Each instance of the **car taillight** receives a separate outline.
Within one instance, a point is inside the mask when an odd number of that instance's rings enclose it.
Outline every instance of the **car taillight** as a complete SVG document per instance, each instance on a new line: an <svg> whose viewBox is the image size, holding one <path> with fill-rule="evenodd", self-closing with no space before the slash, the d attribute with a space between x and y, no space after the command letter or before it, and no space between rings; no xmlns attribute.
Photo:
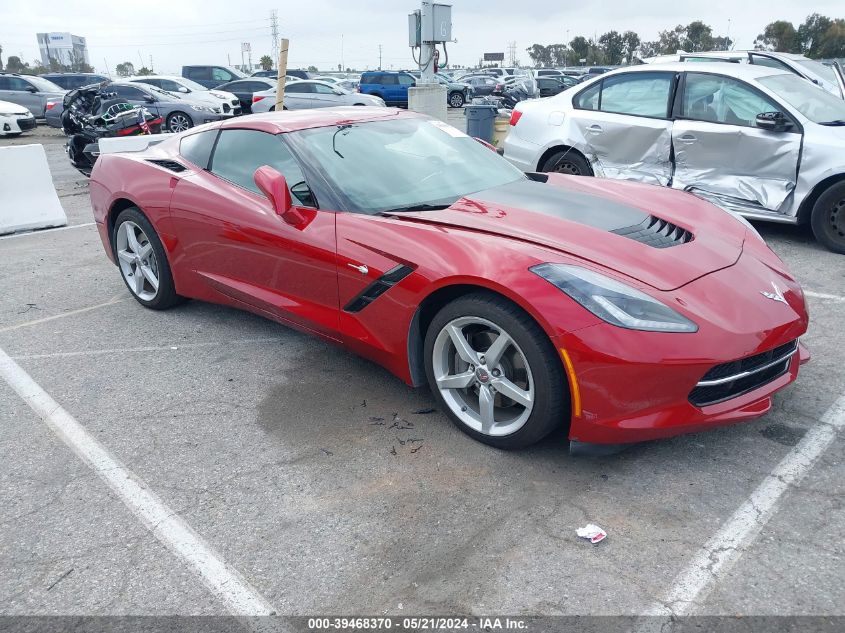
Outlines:
<svg viewBox="0 0 845 633"><path fill-rule="evenodd" d="M48 101L46 104L46 109L49 110L53 109L57 104L56 102Z"/></svg>
<svg viewBox="0 0 845 633"><path fill-rule="evenodd" d="M513 110L511 116L510 120L509 122L510 126L516 126L522 115L522 112L517 110Z"/></svg>
<svg viewBox="0 0 845 633"><path fill-rule="evenodd" d="M504 89L504 85L502 84L496 84L495 88L493 89L496 91L501 91Z"/></svg>
<svg viewBox="0 0 845 633"><path fill-rule="evenodd" d="M256 103L261 100L265 98L264 96L254 95L253 95L252 99L252 103Z"/></svg>

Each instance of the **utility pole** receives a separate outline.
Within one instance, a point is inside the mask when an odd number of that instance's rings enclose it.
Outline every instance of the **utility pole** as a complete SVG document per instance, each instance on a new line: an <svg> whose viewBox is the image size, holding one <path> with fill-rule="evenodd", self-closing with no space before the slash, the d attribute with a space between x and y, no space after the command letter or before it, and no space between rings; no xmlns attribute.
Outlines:
<svg viewBox="0 0 845 633"><path fill-rule="evenodd" d="M281 112L284 108L284 91L286 78L289 44L289 40L285 38L281 40L281 44L278 62L277 84L276 103L275 110Z"/></svg>
<svg viewBox="0 0 845 633"><path fill-rule="evenodd" d="M515 66L516 54L516 41L511 41L508 46L509 52L509 66Z"/></svg>
<svg viewBox="0 0 845 633"><path fill-rule="evenodd" d="M379 64L378 69L382 71L382 44L378 44L379 52Z"/></svg>
<svg viewBox="0 0 845 633"><path fill-rule="evenodd" d="M344 34L341 34L341 71L345 71L344 54Z"/></svg>
<svg viewBox="0 0 845 633"><path fill-rule="evenodd" d="M149 56L150 64L150 69L153 73L154 72L153 59L152 55Z"/></svg>
<svg viewBox="0 0 845 633"><path fill-rule="evenodd" d="M144 67L144 63L139 49L138 51L139 59L141 67ZM140 68L139 69L140 71Z"/></svg>
<svg viewBox="0 0 845 633"><path fill-rule="evenodd" d="M272 46L272 56L275 63L279 59L279 39L278 28L277 9L272 9L270 18L271 22Z"/></svg>

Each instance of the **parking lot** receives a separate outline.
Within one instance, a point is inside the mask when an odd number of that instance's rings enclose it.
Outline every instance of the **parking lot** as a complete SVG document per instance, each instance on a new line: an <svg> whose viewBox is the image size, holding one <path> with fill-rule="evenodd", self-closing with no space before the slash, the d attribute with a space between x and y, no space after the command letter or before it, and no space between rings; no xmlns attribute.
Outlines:
<svg viewBox="0 0 845 633"><path fill-rule="evenodd" d="M772 249L787 262L807 292L812 324L804 342L814 355L793 386L775 396L774 410L757 421L638 446L608 458L570 457L563 433L525 451L502 452L473 441L453 428L426 391L414 391L382 368L338 348L247 313L193 301L166 312L147 311L132 299L114 266L106 259L93 222L86 181L67 162L60 133L41 126L33 133L3 144L44 143L69 228L0 238L0 349L187 526L277 614L640 615L662 606L706 545L763 484L778 479L781 460L799 460L802 479L787 487L745 527L748 538L730 546L730 564L716 565L687 613L703 615L845 615L845 466L841 428L845 409L845 257L824 250L806 228L757 224ZM164 543L49 426L8 383L0 380L0 523L0 610L3 614L208 615L232 612L185 558ZM808 461L794 455L806 435L821 430L839 432ZM577 537L574 531L589 522L605 528L609 537L597 546ZM462 110L450 110L450 122L463 127ZM724 551L712 549L714 565Z"/></svg>

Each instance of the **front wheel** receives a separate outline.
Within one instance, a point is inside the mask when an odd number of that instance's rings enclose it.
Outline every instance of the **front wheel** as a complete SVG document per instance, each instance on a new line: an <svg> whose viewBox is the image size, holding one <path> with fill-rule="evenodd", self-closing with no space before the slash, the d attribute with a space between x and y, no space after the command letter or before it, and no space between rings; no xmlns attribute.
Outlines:
<svg viewBox="0 0 845 633"><path fill-rule="evenodd" d="M816 239L829 250L845 255L845 181L840 181L823 192L814 205L811 216L811 226Z"/></svg>
<svg viewBox="0 0 845 633"><path fill-rule="evenodd" d="M463 94L458 92L453 92L449 97L449 105L454 108L459 108L463 106L465 100Z"/></svg>
<svg viewBox="0 0 845 633"><path fill-rule="evenodd" d="M113 240L114 251L123 280L135 299L144 306L153 309L164 310L180 302L181 297L176 294L171 272L164 248L154 228L147 218L135 207L129 207L120 213L116 221Z"/></svg>
<svg viewBox="0 0 845 633"><path fill-rule="evenodd" d="M566 150L557 152L551 155L540 168L539 171L546 172L562 173L567 175L586 176L593 176L593 172L587 160L574 150L568 149Z"/></svg>
<svg viewBox="0 0 845 633"><path fill-rule="evenodd" d="M177 133L185 131L193 127L193 121L187 114L180 112L173 112L166 118L166 126L169 131L173 133Z"/></svg>
<svg viewBox="0 0 845 633"><path fill-rule="evenodd" d="M486 444L505 449L521 448L537 442L569 419L567 383L559 360L549 338L530 316L513 304L497 296L479 293L465 296L446 305L434 318L427 331L424 349L427 379L435 399L461 431Z"/></svg>

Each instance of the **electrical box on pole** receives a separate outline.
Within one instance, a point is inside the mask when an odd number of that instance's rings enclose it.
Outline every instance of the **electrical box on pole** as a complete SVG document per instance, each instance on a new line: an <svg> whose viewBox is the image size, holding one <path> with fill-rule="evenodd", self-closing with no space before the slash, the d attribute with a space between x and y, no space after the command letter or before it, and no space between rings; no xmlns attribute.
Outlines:
<svg viewBox="0 0 845 633"><path fill-rule="evenodd" d="M444 60L448 60L446 42L452 42L451 5L434 3L427 0L421 0L420 9L408 15L409 41L413 58L420 71L420 77L408 91L409 109L446 121L446 90L436 76L440 65L440 52L437 47L442 43Z"/></svg>

